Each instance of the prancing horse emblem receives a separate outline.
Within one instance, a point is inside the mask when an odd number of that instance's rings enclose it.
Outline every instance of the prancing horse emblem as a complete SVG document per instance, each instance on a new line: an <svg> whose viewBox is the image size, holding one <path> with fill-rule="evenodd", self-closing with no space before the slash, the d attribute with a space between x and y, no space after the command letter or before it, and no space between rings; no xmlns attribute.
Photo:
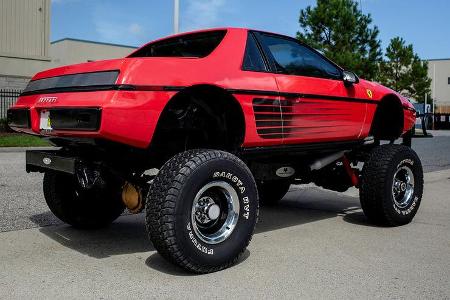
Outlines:
<svg viewBox="0 0 450 300"><path fill-rule="evenodd" d="M366 91L369 98L372 98L373 96L373 92L369 89L366 90Z"/></svg>

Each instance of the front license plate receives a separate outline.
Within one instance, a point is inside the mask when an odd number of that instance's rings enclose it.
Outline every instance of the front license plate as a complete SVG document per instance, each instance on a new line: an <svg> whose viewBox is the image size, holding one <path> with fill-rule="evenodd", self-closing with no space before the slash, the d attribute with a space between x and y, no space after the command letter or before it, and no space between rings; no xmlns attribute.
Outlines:
<svg viewBox="0 0 450 300"><path fill-rule="evenodd" d="M50 111L41 111L40 116L40 129L43 130L52 130L51 123L50 115Z"/></svg>

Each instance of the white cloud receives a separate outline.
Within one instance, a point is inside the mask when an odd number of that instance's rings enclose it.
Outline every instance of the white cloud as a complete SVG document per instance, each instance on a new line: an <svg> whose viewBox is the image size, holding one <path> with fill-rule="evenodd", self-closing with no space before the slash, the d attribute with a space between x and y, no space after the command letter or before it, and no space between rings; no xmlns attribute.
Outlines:
<svg viewBox="0 0 450 300"><path fill-rule="evenodd" d="M136 23L127 24L116 23L108 21L102 20L97 20L95 23L95 29L100 38L101 41L123 44L130 44L134 45L136 44L140 44L142 39L145 34L143 28L140 24Z"/></svg>
<svg viewBox="0 0 450 300"><path fill-rule="evenodd" d="M128 30L131 34L135 35L139 35L141 34L143 30L142 26L136 23L133 23L128 26Z"/></svg>
<svg viewBox="0 0 450 300"><path fill-rule="evenodd" d="M225 4L225 0L189 0L188 3L187 9L185 14L186 18L186 24L183 29L188 30L199 29L209 27L217 26L218 21L220 20L220 16L221 12L224 8Z"/></svg>

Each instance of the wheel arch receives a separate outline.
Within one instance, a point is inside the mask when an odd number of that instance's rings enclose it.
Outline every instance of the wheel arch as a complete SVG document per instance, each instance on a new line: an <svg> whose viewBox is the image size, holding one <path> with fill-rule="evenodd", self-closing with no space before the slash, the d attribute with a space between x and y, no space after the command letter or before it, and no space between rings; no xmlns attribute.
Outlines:
<svg viewBox="0 0 450 300"><path fill-rule="evenodd" d="M380 101L375 112L373 117L370 131L370 135L374 136L375 139L380 140L391 140L399 138L402 135L404 127L404 115L402 103L400 99L397 95L393 94L386 94Z"/></svg>
<svg viewBox="0 0 450 300"><path fill-rule="evenodd" d="M237 99L229 92L223 88L216 85L208 84L199 84L187 87L175 94L165 105L160 115L155 129L155 133L149 148L161 147L162 132L174 125L173 110L186 109L190 103L194 103L204 110L208 116L210 121L214 123L210 126L205 126L204 130L209 134L210 141L205 140L205 145L198 145L198 146L230 151L234 150L243 144L245 136L246 124L243 108ZM179 124L178 129L182 129L182 124ZM214 133L217 137L210 136ZM180 150L187 150L189 147Z"/></svg>

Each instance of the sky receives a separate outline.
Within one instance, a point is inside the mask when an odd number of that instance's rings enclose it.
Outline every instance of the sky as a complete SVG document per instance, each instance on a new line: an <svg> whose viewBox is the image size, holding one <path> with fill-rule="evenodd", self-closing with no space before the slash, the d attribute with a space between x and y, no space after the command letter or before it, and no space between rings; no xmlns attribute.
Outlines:
<svg viewBox="0 0 450 300"><path fill-rule="evenodd" d="M150 41L173 33L173 0L51 0L51 41L66 38L75 38L103 42L139 46ZM372 15L374 25L378 26L384 50L392 37L400 36L413 45L415 50L422 59L450 58L450 0L357 0L361 4L363 13ZM280 33L292 36L299 30L298 17L301 9L315 4L314 0L180 0L180 30L184 32L190 30L215 27L246 27Z"/></svg>

